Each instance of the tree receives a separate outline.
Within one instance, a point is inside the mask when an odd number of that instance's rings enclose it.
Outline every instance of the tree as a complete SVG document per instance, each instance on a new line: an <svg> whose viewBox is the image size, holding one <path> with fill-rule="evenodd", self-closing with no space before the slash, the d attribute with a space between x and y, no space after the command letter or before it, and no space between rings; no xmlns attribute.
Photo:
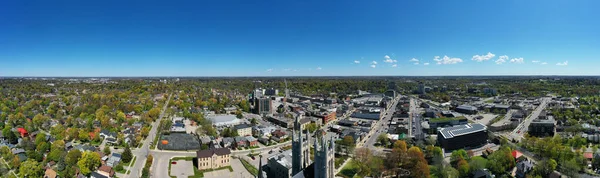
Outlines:
<svg viewBox="0 0 600 178"><path fill-rule="evenodd" d="M255 118L253 118L250 120L252 125L257 125L258 123L257 119Z"/></svg>
<svg viewBox="0 0 600 178"><path fill-rule="evenodd" d="M77 149L72 149L72 150L68 152L65 159L65 163L66 163L68 167L74 166L81 157L82 157L82 153Z"/></svg>
<svg viewBox="0 0 600 178"><path fill-rule="evenodd" d="M354 149L355 145L355 141L353 137L351 136L345 136L342 141L342 145L346 146L345 147L346 153L346 155L350 155L350 153L352 153Z"/></svg>
<svg viewBox="0 0 600 178"><path fill-rule="evenodd" d="M405 141L401 140L397 140L394 144L394 148L398 148L399 149L403 152L406 152L407 150L407 145Z"/></svg>
<svg viewBox="0 0 600 178"><path fill-rule="evenodd" d="M101 161L99 153L86 151L86 152L83 153L81 158L78 162L77 160L77 165L80 169L81 173L85 175L89 175L90 173L94 171L101 165Z"/></svg>
<svg viewBox="0 0 600 178"><path fill-rule="evenodd" d="M42 170L43 172L42 166L36 161L32 159L28 159L28 160L22 163L21 164L19 168L19 175L22 177L42 177L43 173Z"/></svg>
<svg viewBox="0 0 600 178"><path fill-rule="evenodd" d="M556 169L557 163L555 160L551 159L545 159L536 164L536 165L533 172L537 175L544 177L548 176L550 174Z"/></svg>
<svg viewBox="0 0 600 178"><path fill-rule="evenodd" d="M81 141L87 141L89 138L89 133L84 130L85 129L80 129L78 135L78 139Z"/></svg>
<svg viewBox="0 0 600 178"><path fill-rule="evenodd" d="M488 160L484 158L479 156L474 156L476 157L472 157L469 162L469 167L471 172L482 169L486 168L486 167Z"/></svg>
<svg viewBox="0 0 600 178"><path fill-rule="evenodd" d="M451 164L456 165L457 162L461 160L468 160L469 158L467 151L463 150L465 149L459 149L461 150L456 150L452 152L451 157Z"/></svg>
<svg viewBox="0 0 600 178"><path fill-rule="evenodd" d="M375 177L380 177L384 170L385 169L384 162L383 158L382 158L378 156L374 156L370 161L368 165L372 176Z"/></svg>
<svg viewBox="0 0 600 178"><path fill-rule="evenodd" d="M47 156L47 159L57 162L63 157L65 148L65 144L63 140L55 140L51 145L50 152Z"/></svg>
<svg viewBox="0 0 600 178"><path fill-rule="evenodd" d="M380 145L385 146L387 146L389 141L389 139L388 139L386 134L380 134L377 138L377 142L381 143L380 144Z"/></svg>
<svg viewBox="0 0 600 178"><path fill-rule="evenodd" d="M0 148L0 155L4 158L6 158L10 155L8 154L12 155L12 151L11 153L10 147L9 149L8 146L3 146L1 147Z"/></svg>
<svg viewBox="0 0 600 178"><path fill-rule="evenodd" d="M370 169L368 166L368 165L370 161L373 156L371 152L368 148L359 148L355 150L353 162L358 166L357 174L365 176L370 174Z"/></svg>
<svg viewBox="0 0 600 178"><path fill-rule="evenodd" d="M133 156L131 151L129 147L130 146L126 146L124 151L121 156L121 158L124 163L129 163L132 159Z"/></svg>
<svg viewBox="0 0 600 178"><path fill-rule="evenodd" d="M470 172L470 168L469 165L466 160L462 159L457 162L457 170L459 171L459 175L462 177L468 177Z"/></svg>
<svg viewBox="0 0 600 178"><path fill-rule="evenodd" d="M148 115L154 120L158 119L158 118L160 114L160 109L158 108L153 108L148 111Z"/></svg>
<svg viewBox="0 0 600 178"><path fill-rule="evenodd" d="M9 125L7 125L7 127L6 125L2 131L3 136L10 142L8 143L16 144L18 140L16 135L11 129L13 128Z"/></svg>
<svg viewBox="0 0 600 178"><path fill-rule="evenodd" d="M306 127L310 133L313 133L318 129L316 123L308 123Z"/></svg>
<svg viewBox="0 0 600 178"><path fill-rule="evenodd" d="M502 174L507 170L514 167L515 165L515 160L511 153L512 150L508 147L504 146L498 150L492 153L488 158L488 164L487 166L490 171L495 174Z"/></svg>
<svg viewBox="0 0 600 178"><path fill-rule="evenodd" d="M104 155L110 155L111 153L110 147L106 146L105 146L103 150Z"/></svg>

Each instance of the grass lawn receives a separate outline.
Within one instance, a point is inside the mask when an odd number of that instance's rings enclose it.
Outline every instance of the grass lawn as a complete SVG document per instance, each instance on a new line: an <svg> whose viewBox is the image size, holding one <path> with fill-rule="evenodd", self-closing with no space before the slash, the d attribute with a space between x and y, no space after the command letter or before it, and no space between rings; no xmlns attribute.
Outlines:
<svg viewBox="0 0 600 178"><path fill-rule="evenodd" d="M253 165L249 163L245 160L243 159L239 159L243 165L247 170L250 173L254 176L257 176L258 175L258 171L256 167Z"/></svg>
<svg viewBox="0 0 600 178"><path fill-rule="evenodd" d="M335 167L336 169L340 167L343 164L346 159L348 159L348 156L335 156Z"/></svg>
<svg viewBox="0 0 600 178"><path fill-rule="evenodd" d="M358 169L358 165L355 164L354 161L350 160L342 169L338 175L346 178L350 178L354 177L357 172L356 172Z"/></svg>

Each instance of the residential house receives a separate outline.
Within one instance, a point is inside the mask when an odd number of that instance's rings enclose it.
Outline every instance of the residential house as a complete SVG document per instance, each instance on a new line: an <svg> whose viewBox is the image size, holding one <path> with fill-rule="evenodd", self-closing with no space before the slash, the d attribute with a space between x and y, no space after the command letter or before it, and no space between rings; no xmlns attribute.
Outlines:
<svg viewBox="0 0 600 178"><path fill-rule="evenodd" d="M229 137L226 137L222 138L222 140L221 145L225 148L229 148L233 147L235 142L234 139L235 138Z"/></svg>
<svg viewBox="0 0 600 178"><path fill-rule="evenodd" d="M247 146L247 142L245 138L246 137L237 136L234 138L236 147L241 148L241 147L245 147Z"/></svg>
<svg viewBox="0 0 600 178"><path fill-rule="evenodd" d="M101 174L98 172L93 172L91 173L89 178L110 178L106 176ZM84 178L86 177L81 174L78 174L77 178L79 178L79 175L82 175L80 176Z"/></svg>
<svg viewBox="0 0 600 178"><path fill-rule="evenodd" d="M257 146L258 146L258 140L252 136L246 136L245 138L248 143L248 146L252 147Z"/></svg>
<svg viewBox="0 0 600 178"><path fill-rule="evenodd" d="M269 144L269 138L265 137L259 137L258 139L258 143L259 142L265 145Z"/></svg>
<svg viewBox="0 0 600 178"><path fill-rule="evenodd" d="M114 132L110 132L110 131L106 129L102 129L99 135L100 135L100 137L104 139L109 138L115 138L115 139L117 138L117 134Z"/></svg>
<svg viewBox="0 0 600 178"><path fill-rule="evenodd" d="M102 165L104 166L100 166L97 171L99 174L109 177L113 177L115 173L115 172L112 167L106 166L108 165Z"/></svg>
<svg viewBox="0 0 600 178"><path fill-rule="evenodd" d="M112 153L111 157L106 161L106 165L112 167L116 166L117 165L118 165L121 160L121 154L117 153Z"/></svg>
<svg viewBox="0 0 600 178"><path fill-rule="evenodd" d="M532 170L533 170L533 163L529 160L525 158L524 160L518 162L517 165L516 177L518 178L522 178L526 177L526 174Z"/></svg>
<svg viewBox="0 0 600 178"><path fill-rule="evenodd" d="M203 150L197 151L197 166L199 170L214 169L220 168L221 167L230 166L230 156L231 152L229 148L217 148L219 149Z"/></svg>
<svg viewBox="0 0 600 178"><path fill-rule="evenodd" d="M56 171L52 170L54 169L47 168L46 170L43 178L57 178L57 175Z"/></svg>
<svg viewBox="0 0 600 178"><path fill-rule="evenodd" d="M201 144L204 145L210 145L211 141L211 138L207 136L200 136L199 139Z"/></svg>

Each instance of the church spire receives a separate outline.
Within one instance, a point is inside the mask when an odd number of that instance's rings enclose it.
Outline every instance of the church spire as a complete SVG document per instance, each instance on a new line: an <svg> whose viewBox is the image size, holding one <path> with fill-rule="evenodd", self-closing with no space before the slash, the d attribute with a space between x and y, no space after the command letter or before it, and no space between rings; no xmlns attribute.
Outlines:
<svg viewBox="0 0 600 178"><path fill-rule="evenodd" d="M262 155L259 155L259 165L257 178L265 178L263 177L262 164Z"/></svg>

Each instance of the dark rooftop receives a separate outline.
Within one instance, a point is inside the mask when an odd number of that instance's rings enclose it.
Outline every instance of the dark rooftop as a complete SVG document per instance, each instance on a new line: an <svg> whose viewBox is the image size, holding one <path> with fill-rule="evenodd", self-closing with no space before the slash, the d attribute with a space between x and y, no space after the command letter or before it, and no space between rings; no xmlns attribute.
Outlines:
<svg viewBox="0 0 600 178"><path fill-rule="evenodd" d="M447 128L443 128L438 132L441 132L442 136L447 139L450 138L454 138L452 137L464 135L480 131L487 130L486 126L483 125L478 123L473 123L475 124L471 124L459 125Z"/></svg>
<svg viewBox="0 0 600 178"><path fill-rule="evenodd" d="M200 158L205 158L210 157L214 154L215 154L219 156L223 155L227 155L231 153L230 149L228 148L216 148L218 149L204 150L197 151L197 157Z"/></svg>

